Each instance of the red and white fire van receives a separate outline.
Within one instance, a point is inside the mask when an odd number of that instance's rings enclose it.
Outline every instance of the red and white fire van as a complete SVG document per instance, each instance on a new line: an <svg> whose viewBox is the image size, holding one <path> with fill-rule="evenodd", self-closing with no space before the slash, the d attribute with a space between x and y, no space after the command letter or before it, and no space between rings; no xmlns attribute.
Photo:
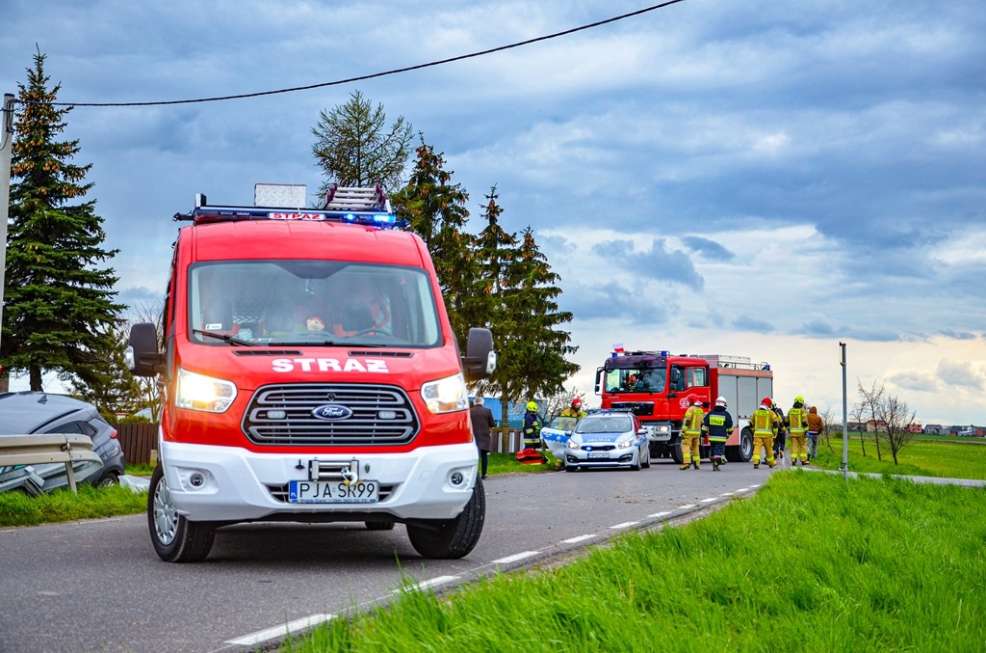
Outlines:
<svg viewBox="0 0 986 653"><path fill-rule="evenodd" d="M160 339L154 324L135 324L129 337L133 371L141 376L159 375L165 389L159 438L159 464L151 480L147 514L151 540L159 556L166 561L197 561L208 556L216 527L244 521L364 522L369 529L384 530L405 523L412 546L425 557L462 557L475 547L484 525L485 501L469 419L466 381L483 377L496 367L491 334L487 329L470 329L466 355L460 353L446 313L432 261L422 240L400 225L380 187L369 189L332 188L322 210L268 207L210 206L201 194L192 213L175 217L192 223L179 229L172 260Z"/></svg>

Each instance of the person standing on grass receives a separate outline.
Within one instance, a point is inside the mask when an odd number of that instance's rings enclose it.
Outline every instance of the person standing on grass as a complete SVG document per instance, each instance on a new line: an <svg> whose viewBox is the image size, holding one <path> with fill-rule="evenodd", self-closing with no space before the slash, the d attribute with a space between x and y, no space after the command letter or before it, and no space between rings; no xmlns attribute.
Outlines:
<svg viewBox="0 0 986 653"><path fill-rule="evenodd" d="M809 452L809 459L814 460L817 454L817 446L819 437L823 434L825 427L824 421L818 414L817 407L812 406L807 416L808 428Z"/></svg>
<svg viewBox="0 0 986 653"><path fill-rule="evenodd" d="M807 446L805 440L808 424L807 415L805 411L803 396L799 395L795 397L794 403L787 416L787 428L790 436L792 447L790 460L792 466L797 464L800 460L802 467L808 464Z"/></svg>
<svg viewBox="0 0 986 653"><path fill-rule="evenodd" d="M697 471L700 467L700 452L699 441L701 436L704 414L702 402L697 400L684 414L682 423L681 438L682 463L681 470L686 470L693 466Z"/></svg>
<svg viewBox="0 0 986 653"><path fill-rule="evenodd" d="M772 409L772 400L768 397L764 397L759 408L751 416L751 422L754 432L754 443L752 461L755 469L759 468L761 461L761 449L763 449L769 467L773 468L775 464L775 459L773 445L774 438L780 420Z"/></svg>
<svg viewBox="0 0 986 653"><path fill-rule="evenodd" d="M480 455L481 479L487 478L489 452L492 448L492 440L491 429L495 427L496 423L490 410L484 406L483 398L477 395L470 409L470 413L473 435Z"/></svg>

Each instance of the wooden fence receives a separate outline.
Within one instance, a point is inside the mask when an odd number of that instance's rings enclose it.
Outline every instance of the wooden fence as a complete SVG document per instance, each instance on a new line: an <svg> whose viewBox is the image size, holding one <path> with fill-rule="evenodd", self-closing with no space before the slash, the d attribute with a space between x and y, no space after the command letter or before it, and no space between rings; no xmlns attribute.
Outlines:
<svg viewBox="0 0 986 653"><path fill-rule="evenodd" d="M114 425L118 432L118 438L124 453L126 462L132 464L149 464L151 459L151 450L157 448L158 424L142 423L134 423Z"/></svg>
<svg viewBox="0 0 986 653"><path fill-rule="evenodd" d="M141 423L139 424L123 424L114 426L118 432L118 439L124 452L127 463L134 464L149 464L151 457L151 450L157 448L158 424ZM523 448L521 435L520 431L508 429L496 429L493 434L493 452L510 453L519 451Z"/></svg>

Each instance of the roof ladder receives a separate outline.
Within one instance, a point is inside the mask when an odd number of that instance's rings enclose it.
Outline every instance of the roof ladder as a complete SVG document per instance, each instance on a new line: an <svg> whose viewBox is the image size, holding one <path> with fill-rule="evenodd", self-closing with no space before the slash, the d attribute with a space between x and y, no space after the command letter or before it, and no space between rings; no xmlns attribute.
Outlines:
<svg viewBox="0 0 986 653"><path fill-rule="evenodd" d="M333 184L327 189L325 201L324 210L337 211L380 211L391 212L390 202L379 183L372 187L343 187Z"/></svg>

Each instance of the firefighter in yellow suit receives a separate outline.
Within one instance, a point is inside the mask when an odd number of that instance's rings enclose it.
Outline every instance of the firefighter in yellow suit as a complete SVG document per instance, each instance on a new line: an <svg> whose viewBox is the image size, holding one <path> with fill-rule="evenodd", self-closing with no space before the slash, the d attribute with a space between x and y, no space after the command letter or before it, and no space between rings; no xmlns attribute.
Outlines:
<svg viewBox="0 0 986 653"><path fill-rule="evenodd" d="M698 470L700 466L700 450L699 445L704 417L703 405L701 401L696 401L683 415L681 444L682 458L682 465L680 469L687 470L691 466Z"/></svg>
<svg viewBox="0 0 986 653"><path fill-rule="evenodd" d="M777 431L779 419L772 409L772 400L766 396L762 401L760 407L754 411L751 417L751 424L754 430L753 463L755 469L759 468L761 457L761 446L766 450L766 459L769 467L773 468L775 464L773 448L773 441Z"/></svg>
<svg viewBox="0 0 986 653"><path fill-rule="evenodd" d="M805 401L803 396L797 395L794 399L794 403L787 416L788 427L791 443L791 466L796 465L800 459L802 466L808 465L806 438L808 424L807 417L807 412L804 405Z"/></svg>

